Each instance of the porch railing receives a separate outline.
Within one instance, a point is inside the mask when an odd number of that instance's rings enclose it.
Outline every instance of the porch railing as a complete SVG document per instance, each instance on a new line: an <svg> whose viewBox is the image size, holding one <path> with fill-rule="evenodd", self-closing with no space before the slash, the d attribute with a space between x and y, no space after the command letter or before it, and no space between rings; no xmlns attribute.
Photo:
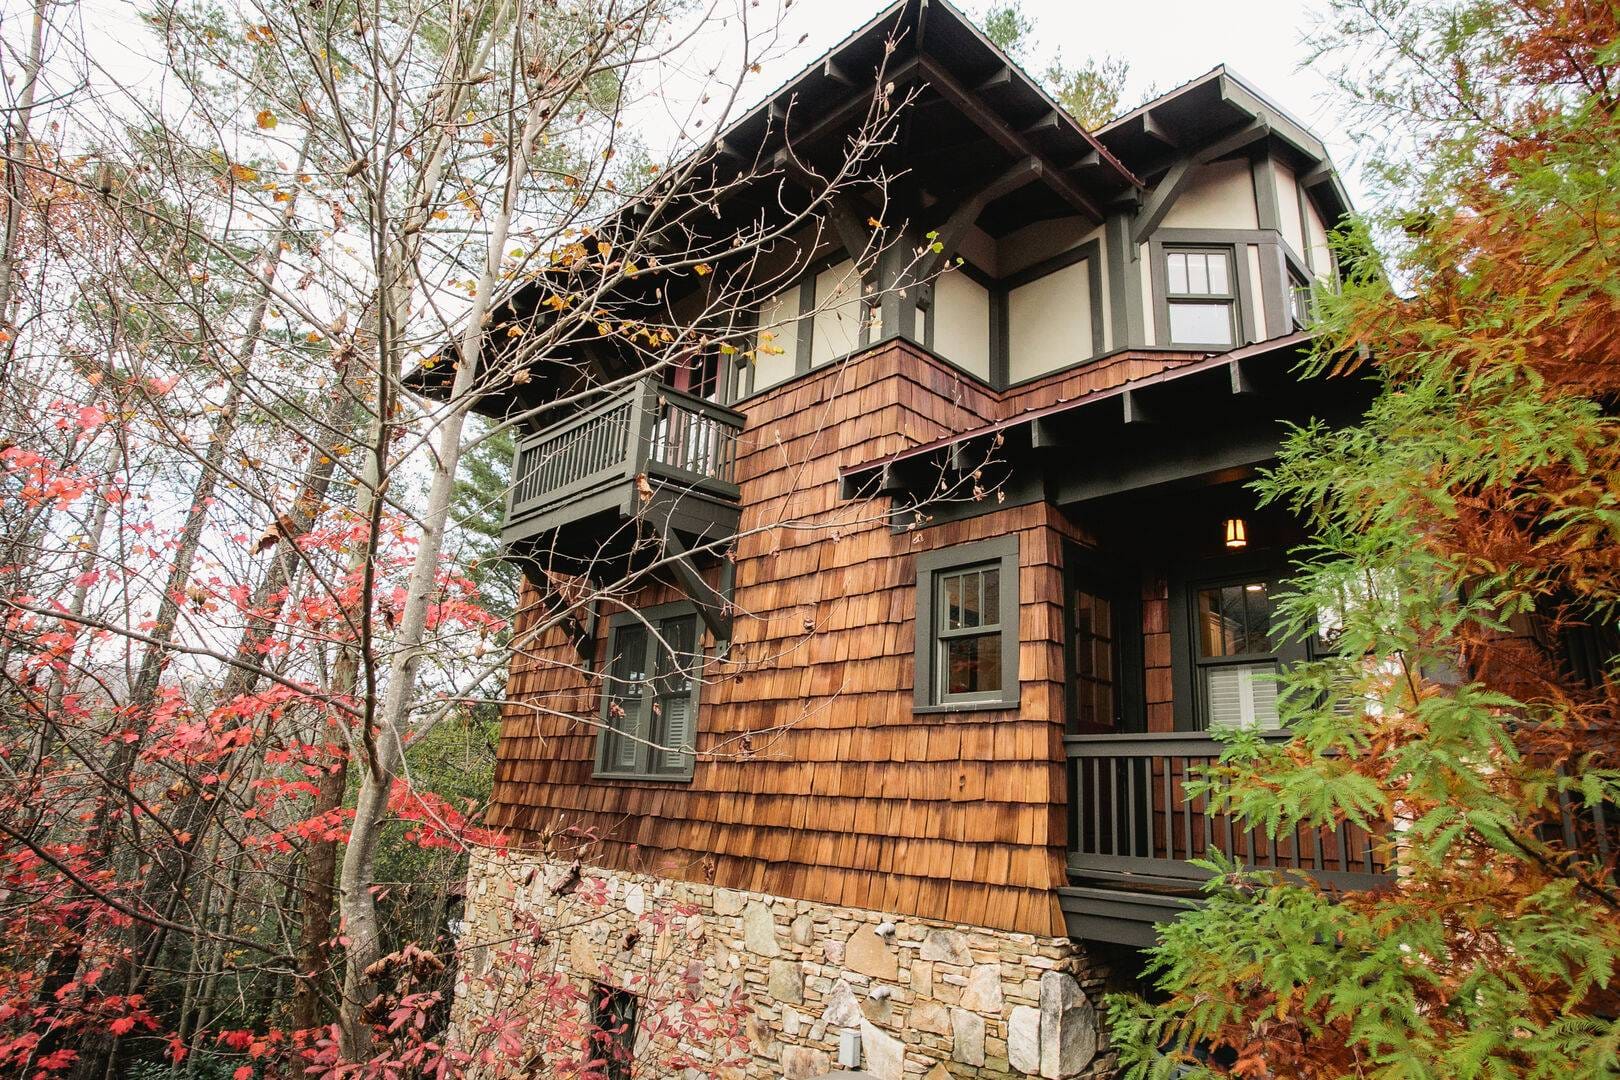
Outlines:
<svg viewBox="0 0 1620 1080"><path fill-rule="evenodd" d="M567 419L520 440L517 448L507 518L509 523L551 510L644 475L650 484L674 485L677 490L696 490L723 499L736 500L736 440L744 421L742 414L661 385L648 376Z"/></svg>
<svg viewBox="0 0 1620 1080"><path fill-rule="evenodd" d="M1192 887L1210 875L1189 862L1217 850L1252 867L1300 872L1344 890L1372 888L1389 880L1375 837L1348 822L1331 829L1299 829L1280 838L1269 838L1262 829L1243 829L1228 814L1209 815L1206 797L1190 795L1187 786L1201 767L1219 758L1222 745L1206 733L1164 733L1073 735L1066 738L1069 769L1069 869L1074 877L1099 882L1127 882L1151 887Z"/></svg>

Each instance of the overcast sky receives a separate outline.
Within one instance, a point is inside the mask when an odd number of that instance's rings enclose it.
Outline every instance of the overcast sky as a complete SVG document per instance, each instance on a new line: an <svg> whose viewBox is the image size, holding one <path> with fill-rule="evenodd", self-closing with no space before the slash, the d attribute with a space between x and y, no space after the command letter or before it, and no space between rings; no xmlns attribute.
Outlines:
<svg viewBox="0 0 1620 1080"><path fill-rule="evenodd" d="M1307 66L1310 52L1305 40L1325 12L1328 0L1112 0L1022 0L1023 11L1036 22L1034 54L1025 63L1037 74L1055 51L1072 65L1089 56L1111 54L1130 62L1126 106L1138 104L1152 87L1165 92L1223 62L1310 127L1327 143L1357 205L1365 205L1349 138L1339 123L1330 85L1320 72ZM719 68L722 83L736 70L721 57L736 58L739 25L734 19L714 20L656 70L661 92L632 110L632 120L653 150L685 151L674 135L690 122L695 101L717 87L702 76ZM789 0L779 41L761 72L744 87L743 100L752 103L793 76L889 5L887 0ZM98 62L120 81L155 90L158 80L157 43L136 18L137 5L127 0L80 0L79 22ZM753 28L772 21L784 0L705 0L699 10L723 17L746 5ZM0 0L8 39L25 27L24 0ZM978 19L991 0L957 0L957 6ZM708 132L688 129L701 138Z"/></svg>

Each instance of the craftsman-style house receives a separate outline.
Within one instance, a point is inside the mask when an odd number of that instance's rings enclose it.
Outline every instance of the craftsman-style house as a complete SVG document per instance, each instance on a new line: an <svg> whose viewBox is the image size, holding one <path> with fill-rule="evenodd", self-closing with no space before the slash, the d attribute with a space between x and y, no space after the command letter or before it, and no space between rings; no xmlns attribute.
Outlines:
<svg viewBox="0 0 1620 1080"><path fill-rule="evenodd" d="M1324 643L1275 637L1270 606L1302 531L1283 509L1258 506L1246 482L1276 454L1286 423L1354 418L1369 395L1353 380L1300 378L1312 287L1339 274L1328 236L1349 207L1320 139L1234 73L1219 67L1088 133L943 0L900 0L723 134L717 161L777 162L785 181L839 155L879 89L905 111L870 164L888 176L882 207L843 197L765 270L746 343L702 350L642 375L580 362L489 397L487 411L533 410L515 464L504 541L527 569L526 617L566 614L513 661L490 822L511 834L517 853L474 865L468 931L508 926L516 908L557 926L558 963L603 987L619 1017L633 1014L642 947L603 918L571 930L549 864L581 861L633 919L657 896L673 897L706 927L659 947L699 963L703 978L750 995L751 1076L811 1077L841 1066L882 1077L1103 1075L1109 1066L1096 1012L1098 991L1139 975L1138 949L1195 896L1201 873L1187 862L1212 847L1356 888L1383 873L1375 845L1350 829L1277 841L1245 835L1185 794L1190 769L1218 754L1217 729L1278 727L1274 671ZM500 319L540 318L535 296L519 291ZM624 579L632 583L605 597L565 583ZM735 193L756 220L782 197ZM613 391L580 396L578 380L596 377ZM548 394L584 403L544 411ZM463 1016L484 1006L467 988Z"/></svg>

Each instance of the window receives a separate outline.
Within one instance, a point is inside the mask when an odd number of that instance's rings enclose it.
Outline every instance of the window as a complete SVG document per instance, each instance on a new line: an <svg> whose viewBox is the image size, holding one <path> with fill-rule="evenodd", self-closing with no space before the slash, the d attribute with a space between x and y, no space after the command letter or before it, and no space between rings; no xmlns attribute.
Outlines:
<svg viewBox="0 0 1620 1080"><path fill-rule="evenodd" d="M1143 730L1141 586L1140 571L1104 557L1100 552L1069 543L1064 549L1065 619L1066 729L1070 734Z"/></svg>
<svg viewBox="0 0 1620 1080"><path fill-rule="evenodd" d="M593 984L590 993L591 1020L586 1051L588 1062L601 1062L600 1067L588 1067L587 1072L611 1080L631 1080L636 1035L637 1001L634 995L625 990L602 984Z"/></svg>
<svg viewBox="0 0 1620 1080"><path fill-rule="evenodd" d="M1231 346L1236 343L1235 317L1237 296L1229 249L1170 249L1165 252L1165 282L1169 337L1173 344Z"/></svg>
<svg viewBox="0 0 1620 1080"><path fill-rule="evenodd" d="M918 709L988 708L1013 707L1018 704L1018 552L1016 535L921 554L918 560L916 667L916 704Z"/></svg>
<svg viewBox="0 0 1620 1080"><path fill-rule="evenodd" d="M683 780L691 778L702 658L696 614L683 605L671 605L642 612L626 612L614 618L609 637L609 650L602 696L602 728L598 738L597 774Z"/></svg>
<svg viewBox="0 0 1620 1080"><path fill-rule="evenodd" d="M1291 316L1295 329L1305 329L1311 323L1312 295L1312 286L1305 280L1291 273L1290 282Z"/></svg>
<svg viewBox="0 0 1620 1080"><path fill-rule="evenodd" d="M721 356L718 350L712 348L692 349L673 363L666 374L665 380L671 388L704 400L718 402L721 383Z"/></svg>
<svg viewBox="0 0 1620 1080"><path fill-rule="evenodd" d="M1277 685L1273 678L1279 670L1279 651L1272 638L1272 585L1263 579L1199 587L1194 594L1194 647L1197 689L1203 726L1209 729L1240 728L1274 729L1278 727Z"/></svg>

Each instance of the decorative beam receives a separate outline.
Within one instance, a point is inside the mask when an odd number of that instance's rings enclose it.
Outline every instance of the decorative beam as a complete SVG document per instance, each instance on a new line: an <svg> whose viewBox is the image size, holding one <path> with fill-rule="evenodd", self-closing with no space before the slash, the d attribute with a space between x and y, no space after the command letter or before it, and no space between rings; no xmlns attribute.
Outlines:
<svg viewBox="0 0 1620 1080"><path fill-rule="evenodd" d="M1240 360L1232 360L1228 365L1231 393L1235 395L1245 395L1257 393L1256 386Z"/></svg>
<svg viewBox="0 0 1620 1080"><path fill-rule="evenodd" d="M1072 445L1072 440L1054 421L1046 418L1037 418L1030 425L1031 446L1036 449L1063 448Z"/></svg>
<svg viewBox="0 0 1620 1080"><path fill-rule="evenodd" d="M1043 156L1026 136L1010 128L975 95L931 57L923 56L919 61L923 76L936 92L950 101L976 125L1009 152L1020 158ZM1098 206L1068 178L1055 170L1048 170L1043 178L1052 189L1085 217L1097 224L1104 220L1104 214Z"/></svg>
<svg viewBox="0 0 1620 1080"><path fill-rule="evenodd" d="M668 563L681 589L697 608L698 613L713 635L718 649L722 652L732 637L731 601L702 578L692 561L690 553L673 528L664 528L659 530L667 552L673 556Z"/></svg>
<svg viewBox="0 0 1620 1080"><path fill-rule="evenodd" d="M1040 119L1024 128L1022 133L1027 136L1033 136L1045 131L1058 129L1061 122L1061 115L1055 110L1048 110Z"/></svg>
<svg viewBox="0 0 1620 1080"><path fill-rule="evenodd" d="M1169 133L1152 115L1151 110L1142 113L1142 124L1144 133L1172 149L1179 149L1181 145L1181 140Z"/></svg>
<svg viewBox="0 0 1620 1080"><path fill-rule="evenodd" d="M1300 187L1308 189L1331 182L1334 177L1334 171L1330 163L1324 162L1315 166L1300 176L1298 182Z"/></svg>
<svg viewBox="0 0 1620 1080"><path fill-rule="evenodd" d="M788 129L786 112L782 117L783 142L789 147L811 147L830 135L847 129L851 122L868 111L872 105L875 89L871 92L863 91L852 96L841 105L833 109L803 131L795 132ZM899 87L917 76L920 65L916 58L911 58L886 73L886 81ZM790 157L795 154L790 148Z"/></svg>
<svg viewBox="0 0 1620 1080"><path fill-rule="evenodd" d="M979 83L977 89L981 93L1009 85L1012 81L1013 77L1012 69L1007 65L1003 64L988 78Z"/></svg>
<svg viewBox="0 0 1620 1080"><path fill-rule="evenodd" d="M1139 245L1157 227L1165 215L1190 182L1197 167L1209 163L1246 147L1270 134L1271 129L1268 120L1258 119L1240 128L1189 156L1177 161L1153 190L1152 194L1138 214L1132 230L1132 242Z"/></svg>
<svg viewBox="0 0 1620 1080"><path fill-rule="evenodd" d="M871 244L872 234L854 205L854 199L846 193L835 197L829 204L829 218L847 254L859 271L862 267L862 259L869 260L876 252Z"/></svg>
<svg viewBox="0 0 1620 1080"><path fill-rule="evenodd" d="M1272 133L1310 159L1319 161L1327 158L1326 148L1315 136L1227 74L1219 76L1219 91L1221 99L1235 108L1265 121L1272 129Z"/></svg>
<svg viewBox="0 0 1620 1080"><path fill-rule="evenodd" d="M1144 424L1152 422L1154 418L1152 411L1144 407L1139 392L1132 390L1127 390L1120 395L1122 404L1122 422L1127 426Z"/></svg>
<svg viewBox="0 0 1620 1080"><path fill-rule="evenodd" d="M1045 171L1041 161L1031 156L1023 159L959 203L939 229L935 241L938 249L929 252L917 266L916 277L925 281L936 272L943 260L955 252L965 234L977 221L988 204L1042 177Z"/></svg>
<svg viewBox="0 0 1620 1080"><path fill-rule="evenodd" d="M823 64L822 72L825 77L846 87L853 87L855 82L835 61L832 57L828 57Z"/></svg>

